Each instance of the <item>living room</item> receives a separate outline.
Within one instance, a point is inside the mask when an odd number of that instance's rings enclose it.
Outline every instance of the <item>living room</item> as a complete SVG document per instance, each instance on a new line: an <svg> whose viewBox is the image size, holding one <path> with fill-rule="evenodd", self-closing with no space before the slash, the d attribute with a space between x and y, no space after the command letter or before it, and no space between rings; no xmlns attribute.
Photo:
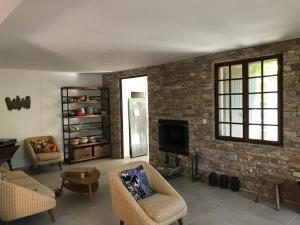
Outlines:
<svg viewBox="0 0 300 225"><path fill-rule="evenodd" d="M86 2L68 0L43 2L15 0L4 0L0 5L0 68L1 119L0 139L16 139L13 155L1 162L1 200L0 220L5 224L111 224L150 224L223 225L245 224L300 225L300 100L300 51L299 2L295 0L285 2L268 0L245 2L230 0L225 3L217 0L209 1L124 2L116 1L105 2L93 0ZM137 173L145 173L153 190L152 196L138 200L121 176L134 165L145 167ZM62 155L52 161L39 163L31 158L39 151L40 146L44 149L53 148ZM99 137L95 133L80 136L73 134L91 129L83 125L100 120L102 126L93 128L100 130ZM141 78L147 81L137 81L137 86L125 95L126 80ZM172 193L174 202L158 197L165 192ZM27 140L28 138L52 136L53 140L40 138ZM83 104L84 113L76 108ZM14 171L10 171L9 163Z"/></svg>

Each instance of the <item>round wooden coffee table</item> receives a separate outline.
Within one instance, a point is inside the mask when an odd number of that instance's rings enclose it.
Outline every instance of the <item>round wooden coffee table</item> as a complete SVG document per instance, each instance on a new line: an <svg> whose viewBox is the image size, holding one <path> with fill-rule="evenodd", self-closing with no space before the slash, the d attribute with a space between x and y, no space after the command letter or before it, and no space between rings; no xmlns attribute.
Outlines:
<svg viewBox="0 0 300 225"><path fill-rule="evenodd" d="M96 169L95 170L87 175L83 178L81 178L81 173L83 172L76 172L72 171L72 173L69 173L69 171L62 172L61 174L62 180L61 191L65 188L73 192L85 194L89 194L91 201L93 197L93 193L97 191L99 184L98 179L99 181L100 175L100 171Z"/></svg>

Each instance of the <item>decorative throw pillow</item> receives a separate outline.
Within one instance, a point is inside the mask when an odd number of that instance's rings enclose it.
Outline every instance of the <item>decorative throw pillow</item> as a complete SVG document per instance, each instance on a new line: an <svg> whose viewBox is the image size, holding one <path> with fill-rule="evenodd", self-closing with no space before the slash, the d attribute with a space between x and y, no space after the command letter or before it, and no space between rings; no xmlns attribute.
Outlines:
<svg viewBox="0 0 300 225"><path fill-rule="evenodd" d="M124 185L127 189L132 195L136 201L142 199L146 198L154 194L154 191L150 188L146 174L142 165L139 166L133 169L129 169L121 172L120 176L122 181Z"/></svg>
<svg viewBox="0 0 300 225"><path fill-rule="evenodd" d="M43 152L43 148L47 145L46 144L45 140L32 140L31 143L32 147L35 152L35 153L39 153Z"/></svg>
<svg viewBox="0 0 300 225"><path fill-rule="evenodd" d="M55 143L51 140L50 139L46 140L42 139L40 140L32 140L31 143L32 147L36 154L37 153L46 153L57 152L57 147Z"/></svg>
<svg viewBox="0 0 300 225"><path fill-rule="evenodd" d="M46 153L57 152L57 148L55 144L53 143L47 143L47 144L44 149L43 152Z"/></svg>

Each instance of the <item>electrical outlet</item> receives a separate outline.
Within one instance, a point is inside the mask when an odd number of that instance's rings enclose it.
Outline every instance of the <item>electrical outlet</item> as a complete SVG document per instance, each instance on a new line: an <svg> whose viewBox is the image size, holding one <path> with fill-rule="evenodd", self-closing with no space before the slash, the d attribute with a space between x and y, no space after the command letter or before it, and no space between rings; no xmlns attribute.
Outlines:
<svg viewBox="0 0 300 225"><path fill-rule="evenodd" d="M205 124L207 124L207 119L202 119L202 123Z"/></svg>

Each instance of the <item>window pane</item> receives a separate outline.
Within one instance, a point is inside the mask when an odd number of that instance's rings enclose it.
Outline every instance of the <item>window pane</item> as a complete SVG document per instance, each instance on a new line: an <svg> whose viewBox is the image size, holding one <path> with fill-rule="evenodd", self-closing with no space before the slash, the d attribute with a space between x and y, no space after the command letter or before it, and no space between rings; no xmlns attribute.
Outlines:
<svg viewBox="0 0 300 225"><path fill-rule="evenodd" d="M234 108L241 108L243 107L242 103L243 105L242 100L242 95L231 95L231 107Z"/></svg>
<svg viewBox="0 0 300 225"><path fill-rule="evenodd" d="M230 122L230 110L219 110L219 121L222 122Z"/></svg>
<svg viewBox="0 0 300 225"><path fill-rule="evenodd" d="M264 108L277 108L278 106L278 94L276 93L265 93L264 95L263 93L264 104Z"/></svg>
<svg viewBox="0 0 300 225"><path fill-rule="evenodd" d="M229 97L231 96L227 95L220 95L219 98L219 108L230 108L229 101Z"/></svg>
<svg viewBox="0 0 300 225"><path fill-rule="evenodd" d="M276 110L264 110L264 124L272 124L277 125L278 123L278 111Z"/></svg>
<svg viewBox="0 0 300 225"><path fill-rule="evenodd" d="M249 88L249 92L261 92L261 78L253 78L248 80Z"/></svg>
<svg viewBox="0 0 300 225"><path fill-rule="evenodd" d="M244 141L251 140L260 140L266 144L270 141L277 141L282 138L278 133L282 121L279 120L281 115L278 107L282 104L280 92L281 83L281 68L279 64L279 58L275 57L271 59L263 59L257 58L255 62L252 59L248 60L225 63L216 70L217 87L216 92L217 110L216 125L219 130L219 137L223 136L230 140L230 137L235 138L239 138Z"/></svg>
<svg viewBox="0 0 300 225"><path fill-rule="evenodd" d="M276 126L264 126L264 140L273 141L278 141L278 127Z"/></svg>
<svg viewBox="0 0 300 225"><path fill-rule="evenodd" d="M219 81L219 92L220 94L229 93L229 81Z"/></svg>
<svg viewBox="0 0 300 225"><path fill-rule="evenodd" d="M261 110L249 110L249 123L260 124L261 124L262 120L261 117L262 113L261 115Z"/></svg>
<svg viewBox="0 0 300 225"><path fill-rule="evenodd" d="M249 64L249 77L252 77L261 76L261 61L256 62L250 63Z"/></svg>
<svg viewBox="0 0 300 225"><path fill-rule="evenodd" d="M222 136L230 136L230 125L228 124L224 124L220 123L219 126L219 135Z"/></svg>
<svg viewBox="0 0 300 225"><path fill-rule="evenodd" d="M262 138L262 126L258 125L249 125L249 137L250 139L254 139L261 140Z"/></svg>
<svg viewBox="0 0 300 225"><path fill-rule="evenodd" d="M249 108L261 108L261 94L249 94Z"/></svg>
<svg viewBox="0 0 300 225"><path fill-rule="evenodd" d="M219 72L218 74L219 80L228 79L229 79L229 66L225 66L227 67L221 67L219 68Z"/></svg>
<svg viewBox="0 0 300 225"><path fill-rule="evenodd" d="M241 138L243 137L243 126L238 124L232 124L231 127L232 125L231 129L232 127L232 137L236 137Z"/></svg>
<svg viewBox="0 0 300 225"><path fill-rule="evenodd" d="M278 82L277 84L278 80L277 81L278 77L277 76L273 76L271 77L264 77L264 92L275 91L279 90L278 89Z"/></svg>
<svg viewBox="0 0 300 225"><path fill-rule="evenodd" d="M263 74L266 75L273 75L278 74L278 64L277 59L272 59L270 60L264 60L263 63Z"/></svg>
<svg viewBox="0 0 300 225"><path fill-rule="evenodd" d="M240 64L241 65L237 65L231 66L231 79L236 78L242 78L242 65Z"/></svg>
<svg viewBox="0 0 300 225"><path fill-rule="evenodd" d="M243 86L242 80L232 80L231 83L231 93L242 93L242 84Z"/></svg>
<svg viewBox="0 0 300 225"><path fill-rule="evenodd" d="M243 110L233 110L231 111L232 113L232 122L237 123L242 123L243 121Z"/></svg>

